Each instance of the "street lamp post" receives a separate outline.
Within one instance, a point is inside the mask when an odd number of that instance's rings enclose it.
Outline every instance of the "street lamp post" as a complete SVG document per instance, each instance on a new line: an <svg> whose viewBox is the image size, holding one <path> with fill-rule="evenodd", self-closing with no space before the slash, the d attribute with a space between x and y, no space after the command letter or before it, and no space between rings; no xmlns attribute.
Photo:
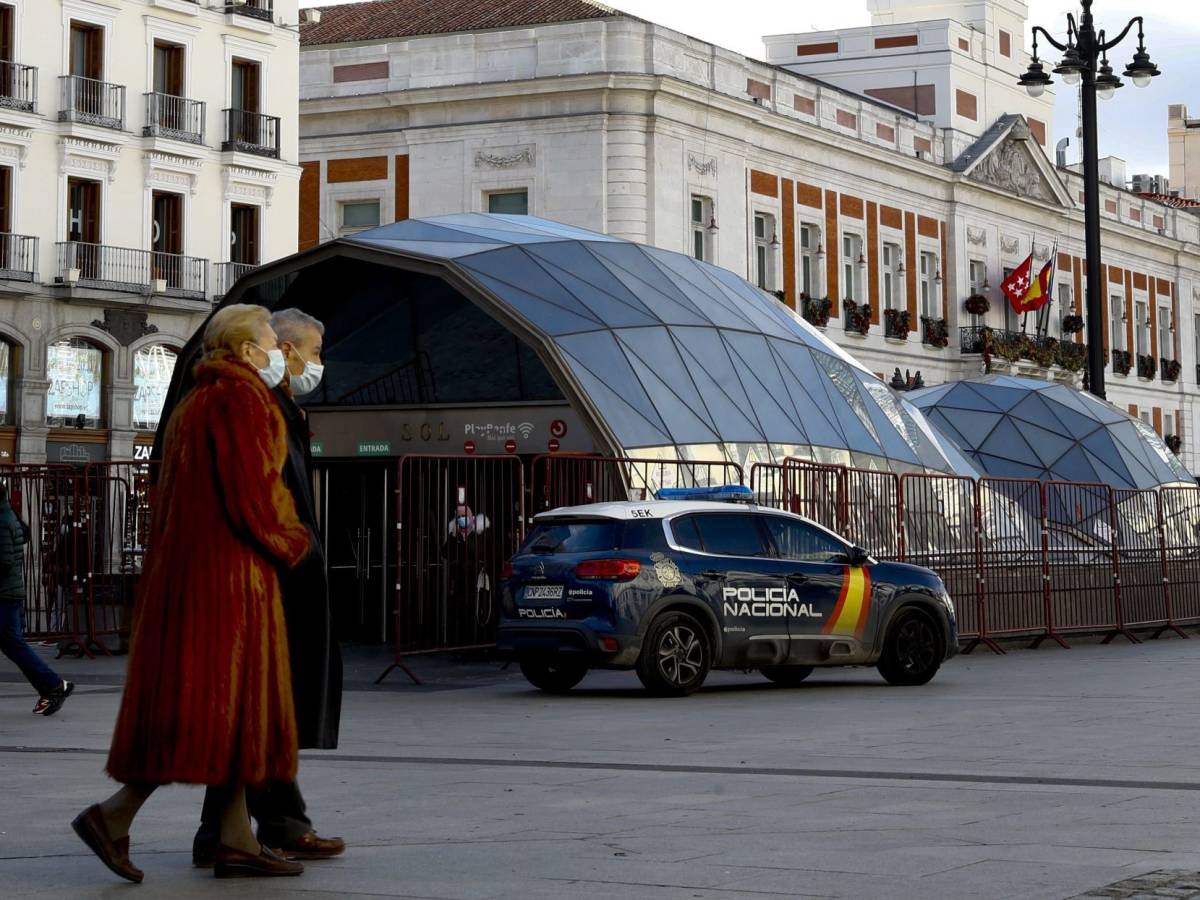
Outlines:
<svg viewBox="0 0 1200 900"><path fill-rule="evenodd" d="M1103 311L1101 305L1101 245L1096 98L1110 99L1123 84L1108 63L1107 53L1121 43L1136 24L1138 28L1138 48L1123 74L1139 87L1146 87L1160 72L1145 50L1142 16L1134 17L1114 40L1107 42L1104 29L1096 29L1091 9L1094 0L1081 0L1082 13L1078 21L1069 12L1067 43L1061 43L1042 27L1034 25L1032 59L1027 71L1018 81L1032 97L1040 96L1053 81L1038 58L1038 34L1064 55L1054 71L1068 86L1081 85L1087 287L1086 294L1088 362L1088 388L1096 397L1105 398L1104 373L1106 362L1103 341Z"/></svg>

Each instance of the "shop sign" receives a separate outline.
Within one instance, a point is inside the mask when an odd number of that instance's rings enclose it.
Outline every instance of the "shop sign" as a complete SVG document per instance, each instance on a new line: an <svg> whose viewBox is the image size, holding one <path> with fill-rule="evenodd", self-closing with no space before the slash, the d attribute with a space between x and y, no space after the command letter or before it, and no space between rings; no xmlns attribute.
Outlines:
<svg viewBox="0 0 1200 900"><path fill-rule="evenodd" d="M463 449L465 454L469 455L474 454L476 450L476 446L475 442L471 440L464 441Z"/></svg>
<svg viewBox="0 0 1200 900"><path fill-rule="evenodd" d="M358 441L358 456L391 456L391 445L389 441Z"/></svg>
<svg viewBox="0 0 1200 900"><path fill-rule="evenodd" d="M322 456L324 453L324 444L320 441L312 441L310 447L312 456Z"/></svg>
<svg viewBox="0 0 1200 900"><path fill-rule="evenodd" d="M105 461L107 450L107 443L48 441L46 445L47 462L81 465Z"/></svg>
<svg viewBox="0 0 1200 900"><path fill-rule="evenodd" d="M516 452L517 448L517 442L513 439L508 439L504 445L504 449L506 453L512 454Z"/></svg>

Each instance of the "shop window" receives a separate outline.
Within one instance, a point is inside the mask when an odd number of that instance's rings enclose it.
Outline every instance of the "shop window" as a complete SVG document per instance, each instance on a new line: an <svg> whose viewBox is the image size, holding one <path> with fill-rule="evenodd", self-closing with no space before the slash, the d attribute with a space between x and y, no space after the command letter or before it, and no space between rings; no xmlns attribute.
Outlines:
<svg viewBox="0 0 1200 900"><path fill-rule="evenodd" d="M487 195L488 212L493 214L524 215L529 215L528 189L492 192Z"/></svg>
<svg viewBox="0 0 1200 900"><path fill-rule="evenodd" d="M699 195L692 195L690 199L690 228L692 240L692 255L698 260L711 262L713 257L710 223L714 222L713 202L710 198Z"/></svg>
<svg viewBox="0 0 1200 900"><path fill-rule="evenodd" d="M775 251L778 241L775 229L775 218L768 214L756 213L754 218L755 272L756 284L763 290L774 290Z"/></svg>
<svg viewBox="0 0 1200 900"><path fill-rule="evenodd" d="M81 339L71 339L55 342L49 346L47 352L47 378L50 384L47 396L47 426L56 427L97 428L103 424L102 411L102 395L105 378L105 353L99 348Z"/></svg>
<svg viewBox="0 0 1200 900"><path fill-rule="evenodd" d="M9 342L0 339L0 425L14 425L15 415L14 385L15 373L15 349Z"/></svg>
<svg viewBox="0 0 1200 900"><path fill-rule="evenodd" d="M172 349L163 345L152 345L138 351L134 357L134 375L133 426L140 431L153 431L157 429L178 354Z"/></svg>
<svg viewBox="0 0 1200 900"><path fill-rule="evenodd" d="M884 305L886 309L900 309L903 305L901 290L901 255L902 251L899 244L884 242L882 249L882 266Z"/></svg>
<svg viewBox="0 0 1200 900"><path fill-rule="evenodd" d="M849 233L844 233L842 239L842 279L844 298L863 303L863 240L860 235Z"/></svg>
<svg viewBox="0 0 1200 900"><path fill-rule="evenodd" d="M346 202L341 204L341 234L350 234L380 226L380 204L378 200L372 201L362 201Z"/></svg>
<svg viewBox="0 0 1200 900"><path fill-rule="evenodd" d="M801 226L799 230L801 263L800 268L800 289L807 297L816 297L818 289L818 283L820 243L819 231L816 225L806 224Z"/></svg>

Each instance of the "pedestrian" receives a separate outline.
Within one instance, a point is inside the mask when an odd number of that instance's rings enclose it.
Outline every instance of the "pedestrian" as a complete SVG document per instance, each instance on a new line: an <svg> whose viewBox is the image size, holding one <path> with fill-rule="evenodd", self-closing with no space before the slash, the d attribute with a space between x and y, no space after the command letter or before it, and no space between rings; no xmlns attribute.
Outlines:
<svg viewBox="0 0 1200 900"><path fill-rule="evenodd" d="M340 649L333 632L325 562L313 496L311 439L306 415L293 397L311 393L319 386L324 370L321 359L324 324L298 309L275 312L270 321L286 363L283 379L273 390L287 427L288 452L282 477L294 500L298 516L310 532L315 550L299 566L281 575L282 600L292 666L292 688L300 749L334 749L338 745L343 670ZM315 830L296 780L268 784L246 790L249 814L258 823L257 840L289 859L313 860L332 858L344 852L346 843L340 838L321 838ZM193 844L193 864L202 868L211 865L219 842L219 791L207 791L199 829Z"/></svg>
<svg viewBox="0 0 1200 900"><path fill-rule="evenodd" d="M34 714L49 716L59 711L74 689L74 684L61 678L29 646L24 635L23 616L26 597L24 558L29 530L20 520L12 508L7 485L0 482L0 651L16 665L38 693L39 699L33 709Z"/></svg>
<svg viewBox="0 0 1200 900"><path fill-rule="evenodd" d="M114 873L138 883L144 875L129 859L129 831L135 817L156 786L175 782L221 787L219 845L214 858L216 877L299 875L304 865L281 858L255 840L246 809L245 787L294 780L298 754L290 668L277 569L295 567L311 550L311 533L300 521L280 473L287 457L286 425L270 390L282 379L285 365L264 307L233 304L214 313L203 334L204 356L194 370L195 387L175 408L166 427L159 491L138 593L126 681L106 771L123 786L110 798L85 810L71 823L79 836Z"/></svg>

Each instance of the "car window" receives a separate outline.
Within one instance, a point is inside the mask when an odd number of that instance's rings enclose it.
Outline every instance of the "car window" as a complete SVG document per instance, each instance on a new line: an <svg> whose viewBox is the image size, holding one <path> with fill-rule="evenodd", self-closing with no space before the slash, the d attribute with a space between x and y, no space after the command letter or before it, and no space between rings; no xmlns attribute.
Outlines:
<svg viewBox="0 0 1200 900"><path fill-rule="evenodd" d="M665 539L663 531L663 523L661 519L647 519L645 520L628 520L623 523L622 546L624 549L649 551L666 549Z"/></svg>
<svg viewBox="0 0 1200 900"><path fill-rule="evenodd" d="M675 519L671 523L671 532L677 545L684 548L699 551L703 550L699 532L694 515Z"/></svg>
<svg viewBox="0 0 1200 900"><path fill-rule="evenodd" d="M843 544L819 529L805 522L774 515L769 515L764 517L779 557L785 559L812 562L830 562L844 560L847 549Z"/></svg>
<svg viewBox="0 0 1200 900"><path fill-rule="evenodd" d="M534 525L521 548L520 553L585 553L612 550L619 547L619 523L613 520L593 520L595 521L539 522Z"/></svg>
<svg viewBox="0 0 1200 900"><path fill-rule="evenodd" d="M755 516L750 514L699 514L693 517L699 532L704 553L744 557L770 556L770 552Z"/></svg>

